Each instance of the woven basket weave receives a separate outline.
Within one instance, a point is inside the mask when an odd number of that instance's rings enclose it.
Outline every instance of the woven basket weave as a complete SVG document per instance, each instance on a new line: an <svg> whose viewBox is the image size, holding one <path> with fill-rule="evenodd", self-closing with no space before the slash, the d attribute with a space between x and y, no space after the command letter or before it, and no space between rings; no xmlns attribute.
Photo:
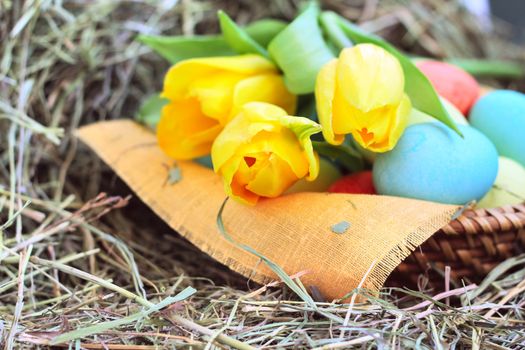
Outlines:
<svg viewBox="0 0 525 350"><path fill-rule="evenodd" d="M443 281L441 276L448 265L451 269L450 274L452 282L461 285L460 280L476 283L480 282L493 268L504 260L525 251L525 204L489 209L466 210L461 216L444 227L424 243L397 267L390 277L388 281L402 281L414 286L422 273L427 275L430 283L434 281Z"/></svg>

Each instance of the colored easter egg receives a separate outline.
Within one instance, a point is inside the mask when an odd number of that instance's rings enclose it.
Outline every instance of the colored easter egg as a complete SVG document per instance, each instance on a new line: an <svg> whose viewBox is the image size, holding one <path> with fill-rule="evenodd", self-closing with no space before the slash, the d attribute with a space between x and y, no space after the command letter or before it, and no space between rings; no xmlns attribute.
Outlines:
<svg viewBox="0 0 525 350"><path fill-rule="evenodd" d="M487 94L479 99L471 110L470 117L471 125L482 132L493 142L501 156L510 158L525 166L525 95L516 91L504 90L497 90Z"/></svg>
<svg viewBox="0 0 525 350"><path fill-rule="evenodd" d="M493 187L491 189L478 204L478 207L483 208L493 208L508 205L513 205L525 202L525 167L516 162L511 159L503 157L499 157L499 168L497 177Z"/></svg>
<svg viewBox="0 0 525 350"><path fill-rule="evenodd" d="M318 177L312 181L307 181L306 179L302 179L298 181L287 190L286 193L311 192L326 192L332 184L342 176L340 171L333 163L328 160L324 158L320 158L320 168Z"/></svg>
<svg viewBox="0 0 525 350"><path fill-rule="evenodd" d="M389 152L378 154L373 169L373 177L376 190L380 194L405 197L452 204L464 204L474 200L479 200L489 191L495 180L498 169L498 155L496 149L490 140L477 130L469 126L459 125L459 129L463 134L463 138L441 123L434 122L413 125L407 128L394 149Z"/></svg>
<svg viewBox="0 0 525 350"><path fill-rule="evenodd" d="M335 182L331 185L328 191L335 193L342 193L365 194L376 194L373 182L372 173L371 171L362 171L345 176L341 178Z"/></svg>
<svg viewBox="0 0 525 350"><path fill-rule="evenodd" d="M442 62L429 60L416 61L416 65L425 75L429 79L439 95L445 98L458 108L460 112L466 115L480 95L480 87L476 80L469 74L457 66Z"/></svg>
<svg viewBox="0 0 525 350"><path fill-rule="evenodd" d="M455 106L445 99L441 97L441 101L445 107L445 108L451 117L457 124L464 125L468 125L468 122L466 118ZM408 125L431 122L435 122L437 120L429 115L417 109L412 108L411 113L409 115Z"/></svg>

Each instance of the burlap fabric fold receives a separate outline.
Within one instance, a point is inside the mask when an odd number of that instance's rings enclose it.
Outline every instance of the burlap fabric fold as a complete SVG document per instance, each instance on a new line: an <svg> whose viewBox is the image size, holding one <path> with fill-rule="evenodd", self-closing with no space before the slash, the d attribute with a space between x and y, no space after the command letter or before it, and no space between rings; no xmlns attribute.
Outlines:
<svg viewBox="0 0 525 350"><path fill-rule="evenodd" d="M262 201L254 207L246 207L231 200L227 203L222 216L226 229L235 241L249 246L280 266L289 274L307 272L301 279L306 286L315 285L327 299L339 298L359 285L365 276L363 287L378 291L394 268L416 248L440 228L447 224L458 207L395 197L317 193L300 193ZM119 120L88 125L77 132L80 139L88 145L127 183L138 196L175 230L212 257L236 271L262 284L277 277L259 258L231 243L222 236L217 227L217 216L225 197L221 179L209 169L190 162L178 162L182 177L179 182L172 184L168 181L169 170L175 162L164 155L157 145L155 135L149 130L129 120ZM344 233L335 233L332 227L343 221L348 227Z"/></svg>

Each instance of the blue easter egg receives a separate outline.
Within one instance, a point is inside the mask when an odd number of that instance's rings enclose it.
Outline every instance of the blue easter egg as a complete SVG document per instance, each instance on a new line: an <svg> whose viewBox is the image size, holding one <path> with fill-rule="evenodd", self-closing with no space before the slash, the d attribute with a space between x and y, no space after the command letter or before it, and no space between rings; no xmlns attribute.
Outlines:
<svg viewBox="0 0 525 350"><path fill-rule="evenodd" d="M471 110L469 119L472 126L484 133L495 145L500 155L512 159L525 166L525 95L516 91L504 90L498 90L489 93L479 99Z"/></svg>
<svg viewBox="0 0 525 350"><path fill-rule="evenodd" d="M453 131L441 123L432 122L413 125L407 128L396 146L392 151L378 155L374 164L373 171L374 184L379 194L412 198L451 204L464 204L474 200L479 200L489 191L496 178L498 170L498 154L492 142L480 132L469 126L457 125L464 136L463 139Z"/></svg>

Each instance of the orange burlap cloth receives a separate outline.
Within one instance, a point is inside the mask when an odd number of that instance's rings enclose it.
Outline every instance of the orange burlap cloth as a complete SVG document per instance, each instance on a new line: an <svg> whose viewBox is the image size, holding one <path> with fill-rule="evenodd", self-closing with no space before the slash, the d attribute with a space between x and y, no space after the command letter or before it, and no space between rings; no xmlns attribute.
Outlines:
<svg viewBox="0 0 525 350"><path fill-rule="evenodd" d="M306 286L315 285L327 299L340 298L364 281L363 287L378 291L394 268L418 246L449 222L458 207L395 197L318 193L298 193L260 202L253 208L229 200L224 210L223 218L226 229L237 242L248 245L283 268L289 274L307 272L301 279ZM168 183L168 173L174 162L157 147L155 134L130 120L118 120L90 125L79 130L78 137L88 145L135 191L138 196L175 230L212 257L236 271L262 284L277 277L259 258L229 242L222 236L217 227L217 215L225 196L221 180L212 170L190 162L178 162L183 178L175 184ZM333 233L331 226L344 221L351 225L343 234Z"/></svg>

